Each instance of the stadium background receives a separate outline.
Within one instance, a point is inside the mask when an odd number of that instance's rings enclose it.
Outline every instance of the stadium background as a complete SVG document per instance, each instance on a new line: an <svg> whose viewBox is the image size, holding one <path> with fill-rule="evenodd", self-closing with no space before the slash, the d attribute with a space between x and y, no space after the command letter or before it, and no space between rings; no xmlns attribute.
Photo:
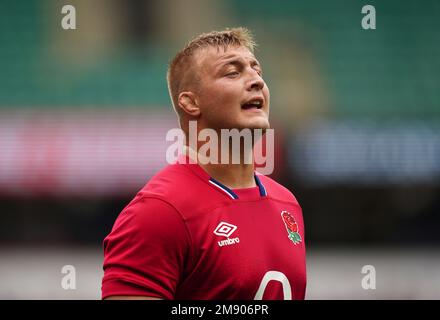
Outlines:
<svg viewBox="0 0 440 320"><path fill-rule="evenodd" d="M440 178L440 1L355 1L169 0L154 1L84 0L0 1L0 299L99 299L102 255L101 243L122 208L158 169L165 165L166 131L177 126L167 92L165 74L168 61L194 34L231 26L246 26L253 31L260 46L256 54L265 69L265 78L271 90L271 121L275 131L277 156L274 177L294 192L303 207L308 249L308 299L440 299ZM363 30L361 8L367 4L376 6L377 30ZM61 29L62 5L75 5L77 30ZM376 269L376 290L364 290L361 286L363 265L373 265ZM64 290L61 285L63 265L76 266L76 290Z"/></svg>

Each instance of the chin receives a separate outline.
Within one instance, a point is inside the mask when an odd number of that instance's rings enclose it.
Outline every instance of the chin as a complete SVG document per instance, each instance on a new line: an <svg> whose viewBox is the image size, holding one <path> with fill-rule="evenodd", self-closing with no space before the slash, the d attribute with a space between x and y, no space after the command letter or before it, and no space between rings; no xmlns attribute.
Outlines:
<svg viewBox="0 0 440 320"><path fill-rule="evenodd" d="M270 128L270 124L267 118L265 117L261 117L257 118L257 117L253 119L240 119L240 121L233 122L228 124L224 124L216 127L224 129L235 129L239 130L248 129L252 130L259 129L265 130Z"/></svg>
<svg viewBox="0 0 440 320"><path fill-rule="evenodd" d="M267 119L263 119L259 120L255 119L254 121L250 121L245 125L242 126L242 128L255 129L261 129L266 130L264 129L269 129L270 127L269 121Z"/></svg>

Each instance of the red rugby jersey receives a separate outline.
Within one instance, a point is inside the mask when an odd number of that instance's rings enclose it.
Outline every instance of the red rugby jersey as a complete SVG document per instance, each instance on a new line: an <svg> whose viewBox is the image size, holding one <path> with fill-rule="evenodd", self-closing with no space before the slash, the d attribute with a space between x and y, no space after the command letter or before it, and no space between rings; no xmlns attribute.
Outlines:
<svg viewBox="0 0 440 320"><path fill-rule="evenodd" d="M104 239L104 275L102 283L102 298L117 295L139 295L171 299L227 300L232 299L250 300L255 299L304 299L306 287L306 267L303 218L301 207L291 192L268 177L255 174L257 187L231 190L212 178L197 164L176 164L168 166L151 179L119 215L110 234Z"/></svg>

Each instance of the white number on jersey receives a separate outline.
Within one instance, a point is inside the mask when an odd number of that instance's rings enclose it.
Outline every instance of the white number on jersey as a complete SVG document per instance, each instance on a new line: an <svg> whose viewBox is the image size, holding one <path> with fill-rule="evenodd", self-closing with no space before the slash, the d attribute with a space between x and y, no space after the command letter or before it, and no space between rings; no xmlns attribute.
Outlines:
<svg viewBox="0 0 440 320"><path fill-rule="evenodd" d="M290 284L288 278L282 272L276 271L268 271L263 277L263 278L258 289L254 298L254 300L262 300L265 290L269 282L273 280L273 281L277 281L281 283L283 288L284 301L285 300L292 300L292 293Z"/></svg>

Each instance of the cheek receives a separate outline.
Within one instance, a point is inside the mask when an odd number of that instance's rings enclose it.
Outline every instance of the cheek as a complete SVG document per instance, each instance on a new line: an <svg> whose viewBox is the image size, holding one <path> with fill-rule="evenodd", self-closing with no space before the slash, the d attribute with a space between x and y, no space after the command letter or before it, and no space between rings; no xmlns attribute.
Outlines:
<svg viewBox="0 0 440 320"><path fill-rule="evenodd" d="M229 107L236 105L239 100L240 95L240 91L237 85L232 84L228 83L218 83L207 90L210 92L209 97L209 101L205 101L213 108L220 109L224 110Z"/></svg>
<svg viewBox="0 0 440 320"><path fill-rule="evenodd" d="M269 112L270 106L270 92L268 88L266 86L264 90L263 88L263 94L265 97L265 99L267 103L267 112Z"/></svg>
<svg viewBox="0 0 440 320"><path fill-rule="evenodd" d="M270 101L270 91L268 87L266 86L268 85L265 85L263 91L265 93L262 93L266 96L268 101Z"/></svg>

